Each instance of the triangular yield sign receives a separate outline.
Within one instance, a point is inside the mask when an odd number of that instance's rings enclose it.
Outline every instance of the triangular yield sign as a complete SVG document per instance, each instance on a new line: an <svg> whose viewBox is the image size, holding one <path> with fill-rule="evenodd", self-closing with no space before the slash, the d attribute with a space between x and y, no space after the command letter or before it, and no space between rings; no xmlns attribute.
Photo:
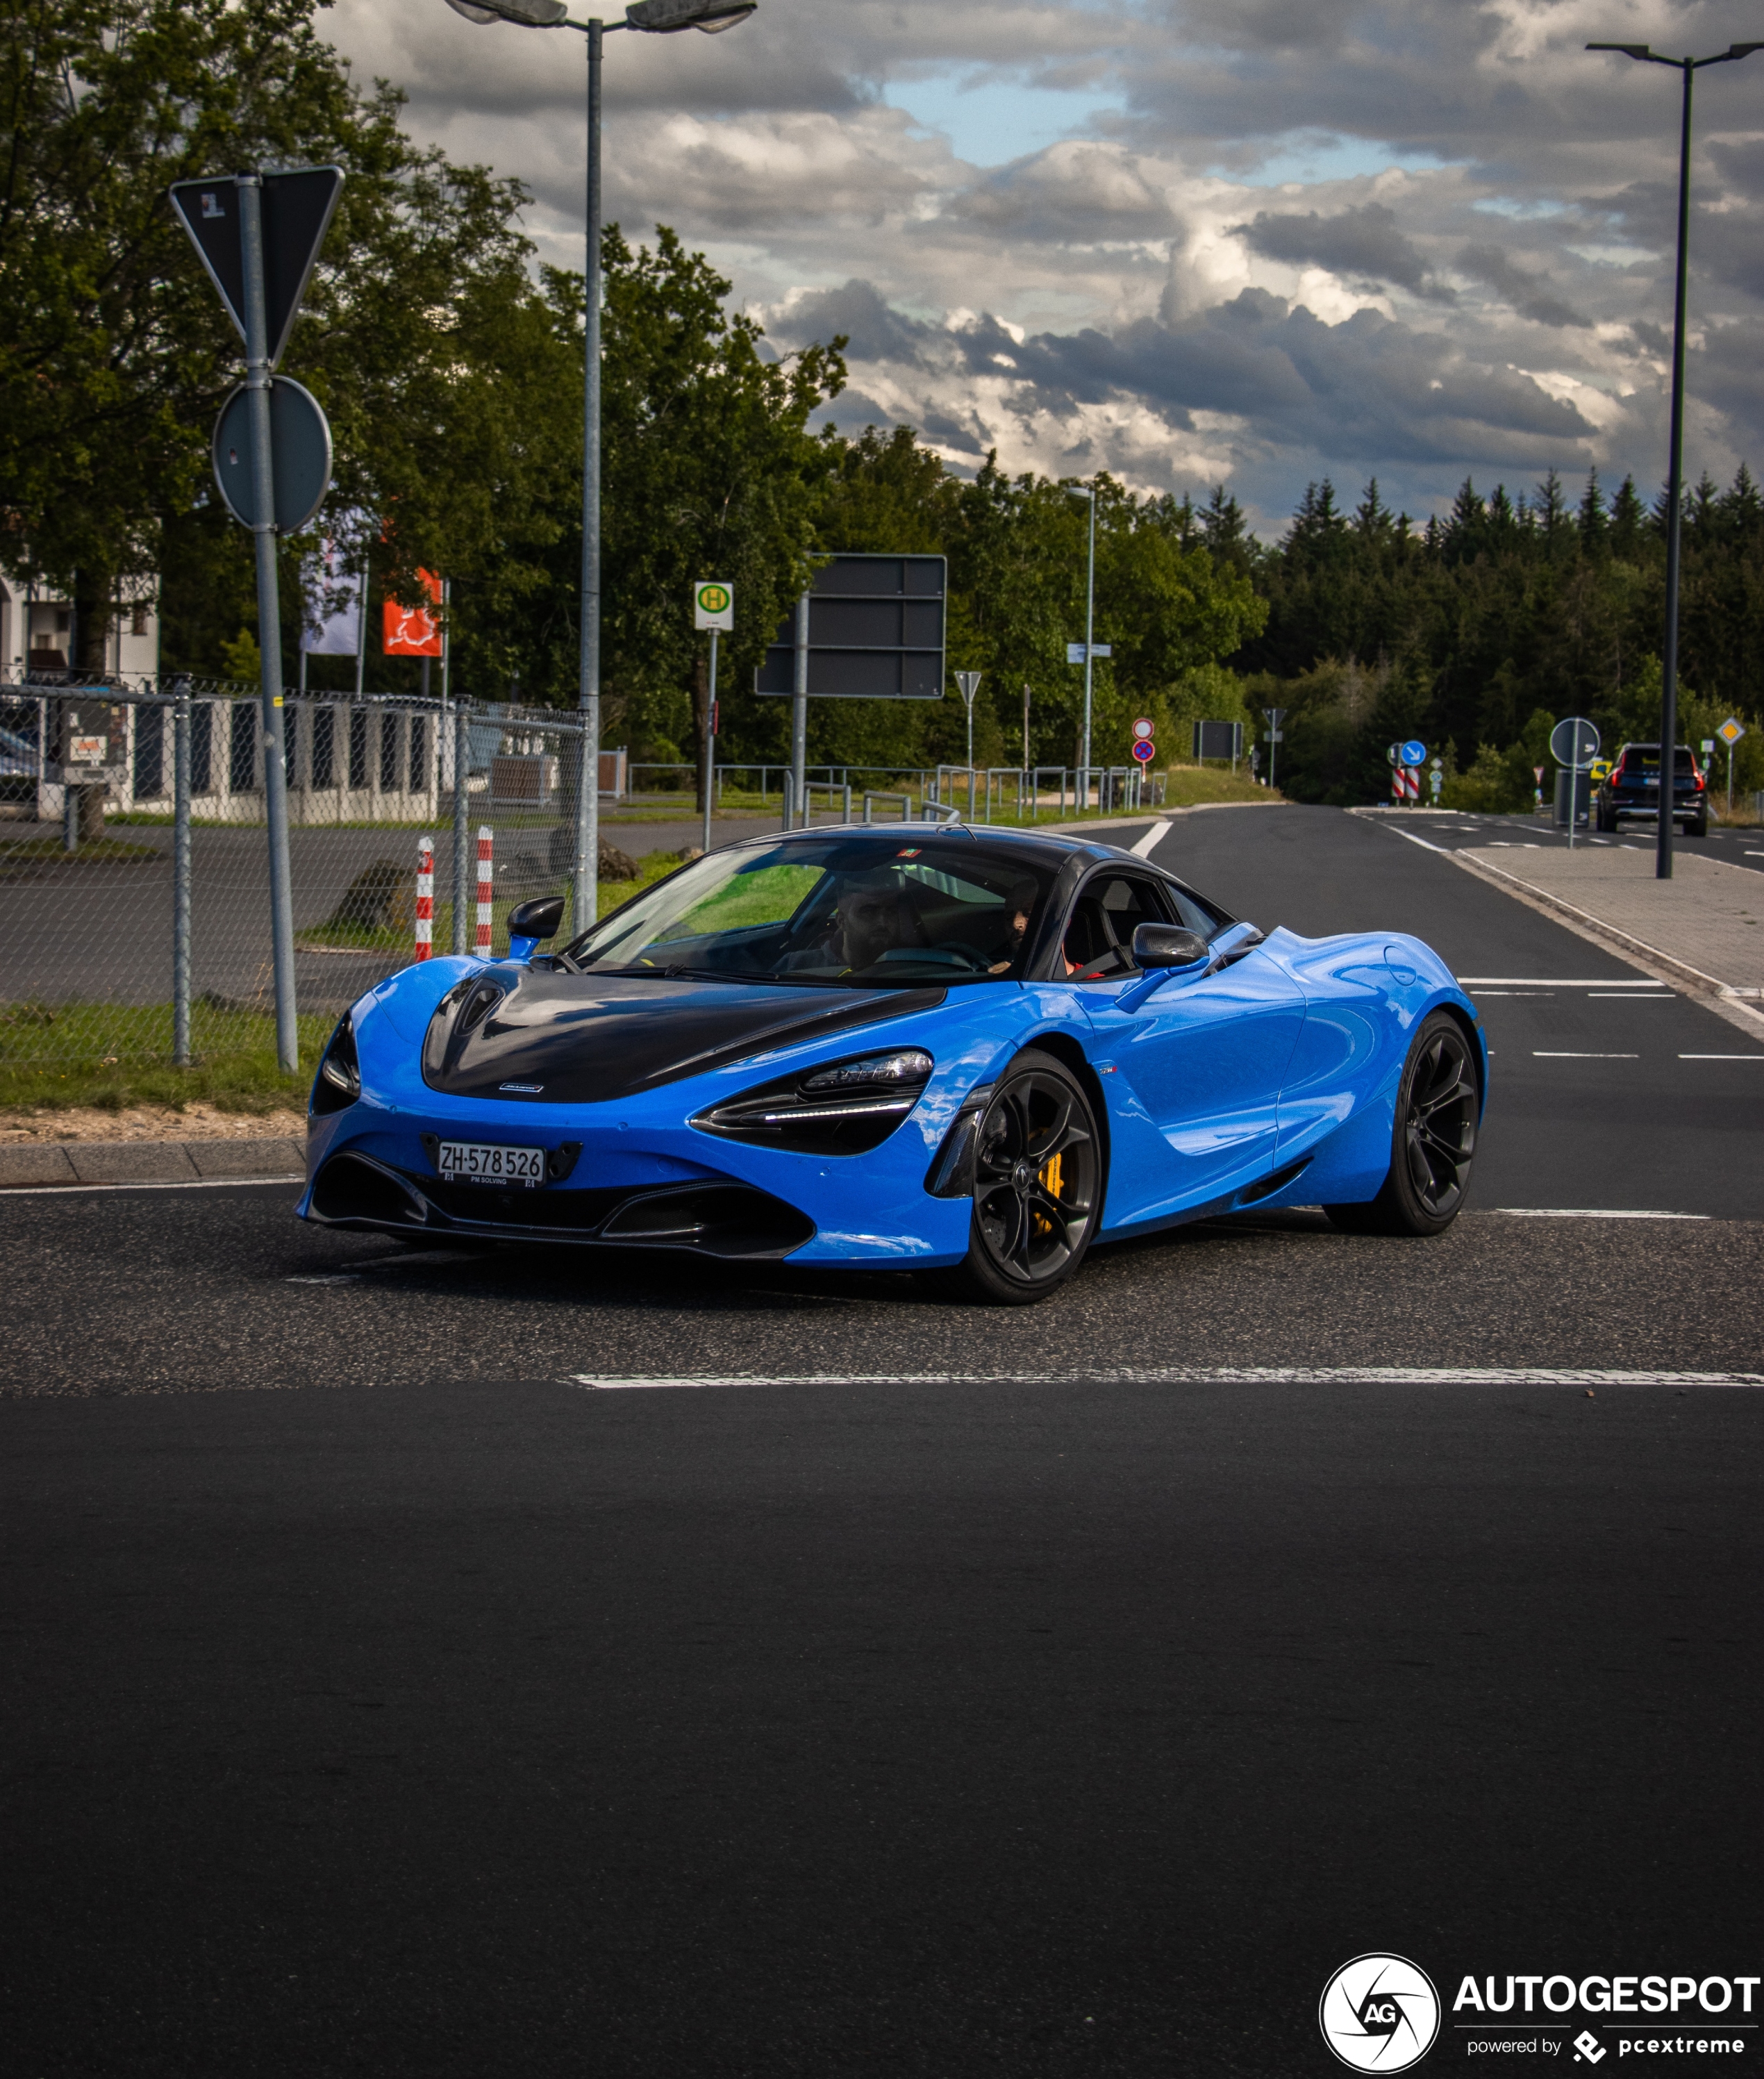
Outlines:
<svg viewBox="0 0 1764 2079"><path fill-rule="evenodd" d="M337 200L344 178L341 169L330 165L265 174L261 184L267 335L271 369L278 364ZM244 277L238 188L233 177L178 182L171 188L172 205L184 225L242 339L246 337Z"/></svg>

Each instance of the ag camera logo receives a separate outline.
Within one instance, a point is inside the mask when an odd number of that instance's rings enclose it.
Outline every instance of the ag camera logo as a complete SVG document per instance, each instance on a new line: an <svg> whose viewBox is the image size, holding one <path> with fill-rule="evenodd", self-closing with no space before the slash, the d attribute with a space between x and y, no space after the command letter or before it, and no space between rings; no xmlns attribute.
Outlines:
<svg viewBox="0 0 1764 2079"><path fill-rule="evenodd" d="M1407 2070L1425 2056L1437 2036L1441 2009L1437 1993L1427 1975L1407 1959L1385 1953L1372 1953L1356 1958L1337 1970L1326 1985L1319 2006L1319 2024L1325 2042L1341 2062L1357 2072L1394 2073Z"/></svg>

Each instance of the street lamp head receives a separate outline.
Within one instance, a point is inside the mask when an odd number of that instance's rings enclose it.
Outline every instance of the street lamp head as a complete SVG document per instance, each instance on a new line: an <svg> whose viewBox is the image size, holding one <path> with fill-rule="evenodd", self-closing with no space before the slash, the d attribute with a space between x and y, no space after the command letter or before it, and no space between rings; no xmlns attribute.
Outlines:
<svg viewBox="0 0 1764 2079"><path fill-rule="evenodd" d="M1741 59L1760 49L1764 49L1764 42L1753 41L1731 44L1725 56L1731 60Z"/></svg>
<svg viewBox="0 0 1764 2079"><path fill-rule="evenodd" d="M506 20L525 27L550 27L564 22L568 12L566 0L448 0L449 6L467 19L481 23Z"/></svg>
<svg viewBox="0 0 1764 2079"><path fill-rule="evenodd" d="M1599 42L1586 44L1586 48L1590 51L1607 51L1621 52L1639 61L1647 60L1653 56L1649 47L1645 44Z"/></svg>
<svg viewBox="0 0 1764 2079"><path fill-rule="evenodd" d="M695 27L711 35L731 28L756 11L757 0L636 0L625 9L625 27L649 33L672 34Z"/></svg>

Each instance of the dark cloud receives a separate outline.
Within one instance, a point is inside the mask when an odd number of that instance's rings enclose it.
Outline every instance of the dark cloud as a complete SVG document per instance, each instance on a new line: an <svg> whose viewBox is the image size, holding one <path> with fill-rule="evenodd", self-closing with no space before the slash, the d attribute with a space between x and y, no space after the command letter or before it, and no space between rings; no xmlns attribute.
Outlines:
<svg viewBox="0 0 1764 2079"><path fill-rule="evenodd" d="M1398 228L1394 213L1386 205L1373 202L1326 217L1314 211L1302 215L1259 212L1249 224L1233 227L1251 249L1269 258L1293 265L1320 266L1357 285L1396 284L1428 300L1451 303L1456 300L1453 291L1434 279L1421 253Z"/></svg>
<svg viewBox="0 0 1764 2079"><path fill-rule="evenodd" d="M767 324L769 336L796 344L826 341L839 333L849 340L847 358L851 362L920 363L922 344L938 329L907 317L890 307L872 282L853 278L838 288L808 292L796 298Z"/></svg>
<svg viewBox="0 0 1764 2079"><path fill-rule="evenodd" d="M1506 251L1494 246L1469 245L1459 252L1456 263L1459 270L1486 283L1520 315L1540 324L1556 328L1590 327L1591 321L1549 293L1540 278L1518 266Z"/></svg>

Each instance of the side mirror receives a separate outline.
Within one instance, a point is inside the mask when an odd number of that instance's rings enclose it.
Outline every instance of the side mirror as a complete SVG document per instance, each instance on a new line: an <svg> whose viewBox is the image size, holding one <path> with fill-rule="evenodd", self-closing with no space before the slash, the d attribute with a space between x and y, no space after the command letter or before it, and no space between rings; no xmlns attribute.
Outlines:
<svg viewBox="0 0 1764 2079"><path fill-rule="evenodd" d="M529 960L540 942L555 935L562 923L566 897L559 895L532 900L518 906L509 914L510 958L518 961Z"/></svg>
<svg viewBox="0 0 1764 2079"><path fill-rule="evenodd" d="M1210 960L1212 953L1206 940L1189 929L1160 923L1142 923L1135 929L1132 939L1132 954L1138 966L1145 970L1185 968Z"/></svg>

